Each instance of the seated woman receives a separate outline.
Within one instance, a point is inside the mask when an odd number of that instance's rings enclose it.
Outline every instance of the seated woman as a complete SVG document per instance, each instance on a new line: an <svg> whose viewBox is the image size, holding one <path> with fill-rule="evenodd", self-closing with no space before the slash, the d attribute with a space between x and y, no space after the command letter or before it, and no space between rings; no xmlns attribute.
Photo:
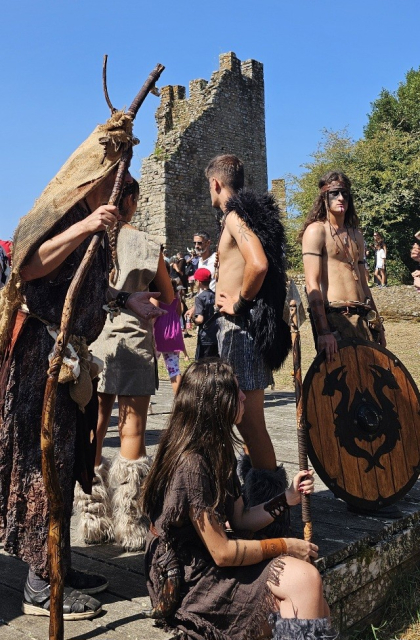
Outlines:
<svg viewBox="0 0 420 640"><path fill-rule="evenodd" d="M269 502L245 510L236 471L235 445L237 440L232 427L242 419L245 395L239 389L232 367L221 359L207 358L190 365L183 376L175 399L172 413L144 487L143 508L153 524L147 538L145 563L154 617L164 618L167 624L178 629L183 640L197 639L236 640L259 638L270 634L269 619L275 639L337 638L330 626L328 605L323 597L321 576L309 560L317 558L317 545L296 538L256 540L245 538L245 531L256 531L270 524L289 507L300 502L301 493L313 493L313 471L300 471L286 491ZM233 535L226 532L228 528L233 530Z"/></svg>

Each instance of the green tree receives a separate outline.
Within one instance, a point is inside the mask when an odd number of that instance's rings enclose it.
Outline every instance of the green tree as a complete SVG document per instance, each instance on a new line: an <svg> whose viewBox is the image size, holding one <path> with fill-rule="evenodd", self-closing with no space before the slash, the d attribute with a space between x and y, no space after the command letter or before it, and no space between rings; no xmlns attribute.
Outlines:
<svg viewBox="0 0 420 640"><path fill-rule="evenodd" d="M368 122L364 130L365 136L368 139L375 137L381 129L389 127L393 129L408 132L420 132L420 107L419 103L420 91L420 68L417 70L411 69L406 73L405 82L401 82L396 92L392 93L386 89L382 89L380 96L372 105L372 110L369 116Z"/></svg>

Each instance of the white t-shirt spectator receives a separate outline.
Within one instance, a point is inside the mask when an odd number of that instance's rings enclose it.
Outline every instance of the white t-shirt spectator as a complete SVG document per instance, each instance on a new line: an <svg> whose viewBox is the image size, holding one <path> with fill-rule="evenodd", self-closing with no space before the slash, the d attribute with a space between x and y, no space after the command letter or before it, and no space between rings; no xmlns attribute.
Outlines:
<svg viewBox="0 0 420 640"><path fill-rule="evenodd" d="M376 268L379 269L383 269L384 267L384 262L386 258L386 253L385 249L381 248L376 253Z"/></svg>
<svg viewBox="0 0 420 640"><path fill-rule="evenodd" d="M198 264L198 268L205 268L209 270L211 274L212 278L209 287L214 293L216 289L216 281L214 276L215 270L215 263L216 253L212 253L208 258L204 260L200 257Z"/></svg>

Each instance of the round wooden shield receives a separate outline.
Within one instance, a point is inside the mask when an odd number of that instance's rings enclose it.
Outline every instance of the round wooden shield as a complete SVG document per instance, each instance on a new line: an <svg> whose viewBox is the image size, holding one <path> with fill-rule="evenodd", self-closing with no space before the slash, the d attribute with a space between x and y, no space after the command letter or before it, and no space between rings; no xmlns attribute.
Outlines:
<svg viewBox="0 0 420 640"><path fill-rule="evenodd" d="M333 362L326 364L325 351L319 354L310 367L303 383L303 399L308 435L308 454L315 470L334 495L359 508L375 510L395 502L408 492L418 478L420 471L420 394L411 376L399 359L386 349L376 344L357 339L349 339L339 342L339 351Z"/></svg>

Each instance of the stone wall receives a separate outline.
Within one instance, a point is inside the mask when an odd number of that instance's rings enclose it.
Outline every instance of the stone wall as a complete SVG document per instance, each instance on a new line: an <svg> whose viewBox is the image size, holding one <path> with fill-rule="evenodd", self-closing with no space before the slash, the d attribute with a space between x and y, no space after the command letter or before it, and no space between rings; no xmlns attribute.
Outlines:
<svg viewBox="0 0 420 640"><path fill-rule="evenodd" d="M184 86L166 86L161 89L161 101L156 113L158 135L154 152L143 161L140 182L140 197L138 211L134 219L136 226L156 237L158 241L165 244L171 254L190 246L194 231L207 230L215 240L217 233L214 211L211 206L207 181L203 170L214 156L224 153L234 153L244 161L246 185L260 191L267 191L267 173L263 65L255 60L240 61L233 52L219 55L219 70L212 74L210 81L200 79L189 82L189 98Z"/></svg>

